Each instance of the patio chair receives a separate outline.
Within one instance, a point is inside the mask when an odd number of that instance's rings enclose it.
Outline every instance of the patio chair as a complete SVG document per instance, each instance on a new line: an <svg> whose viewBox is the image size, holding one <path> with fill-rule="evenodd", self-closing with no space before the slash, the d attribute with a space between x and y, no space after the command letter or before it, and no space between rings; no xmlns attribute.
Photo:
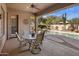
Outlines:
<svg viewBox="0 0 79 59"><path fill-rule="evenodd" d="M45 31L44 31L39 34L37 34L37 37L36 42L40 44L42 44L42 43L44 39L44 37Z"/></svg>
<svg viewBox="0 0 79 59"><path fill-rule="evenodd" d="M41 50L40 45L41 45L44 38L44 35L45 31L41 32L41 33L37 35L37 38L32 47L31 53L34 54L38 54Z"/></svg>
<svg viewBox="0 0 79 59"><path fill-rule="evenodd" d="M38 35L37 33L37 37L36 41L40 43L41 45L44 39L44 35L47 30L42 30Z"/></svg>
<svg viewBox="0 0 79 59"><path fill-rule="evenodd" d="M21 47L26 46L26 42L27 44L26 40L24 40L16 31L15 35L16 34L18 42L19 42L19 47Z"/></svg>

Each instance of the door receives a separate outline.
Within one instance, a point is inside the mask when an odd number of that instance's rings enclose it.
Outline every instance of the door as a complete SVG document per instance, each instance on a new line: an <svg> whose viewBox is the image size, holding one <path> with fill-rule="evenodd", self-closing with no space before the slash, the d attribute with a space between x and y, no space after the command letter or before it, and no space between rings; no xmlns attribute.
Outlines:
<svg viewBox="0 0 79 59"><path fill-rule="evenodd" d="M10 16L10 19L8 21L8 38L10 39L11 38L15 38L16 37L15 32L18 32L18 15L13 15L15 16Z"/></svg>

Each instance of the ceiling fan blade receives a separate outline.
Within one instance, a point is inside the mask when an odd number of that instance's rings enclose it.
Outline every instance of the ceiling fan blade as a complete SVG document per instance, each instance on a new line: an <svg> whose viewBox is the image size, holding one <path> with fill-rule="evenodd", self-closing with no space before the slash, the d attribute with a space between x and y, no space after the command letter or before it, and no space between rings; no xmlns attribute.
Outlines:
<svg viewBox="0 0 79 59"><path fill-rule="evenodd" d="M31 4L31 7L36 9L39 10L41 9L37 8L34 4Z"/></svg>
<svg viewBox="0 0 79 59"><path fill-rule="evenodd" d="M35 9L40 10L39 8L35 7L34 6Z"/></svg>

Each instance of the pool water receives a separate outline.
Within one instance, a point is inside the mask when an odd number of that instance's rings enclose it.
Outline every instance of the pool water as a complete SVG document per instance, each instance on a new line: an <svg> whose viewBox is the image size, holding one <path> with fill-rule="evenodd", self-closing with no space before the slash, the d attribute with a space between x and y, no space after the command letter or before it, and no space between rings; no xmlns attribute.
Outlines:
<svg viewBox="0 0 79 59"><path fill-rule="evenodd" d="M51 34L56 35L60 35L73 39L79 40L79 35L69 33L65 33L53 31L50 31L46 33L49 34L53 35Z"/></svg>

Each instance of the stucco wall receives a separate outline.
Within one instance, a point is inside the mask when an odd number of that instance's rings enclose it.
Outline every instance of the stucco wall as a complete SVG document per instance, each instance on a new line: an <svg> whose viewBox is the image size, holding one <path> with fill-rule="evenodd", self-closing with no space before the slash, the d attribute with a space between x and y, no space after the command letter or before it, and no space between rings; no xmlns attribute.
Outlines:
<svg viewBox="0 0 79 59"><path fill-rule="evenodd" d="M0 47L0 54L1 52L6 40L6 30L7 32L6 28L7 24L6 26L7 15L7 11L6 4L0 3L0 8L2 6L5 12L5 33L3 37L1 38L0 39L1 42Z"/></svg>
<svg viewBox="0 0 79 59"><path fill-rule="evenodd" d="M63 30L64 26L65 25L59 25L55 24L55 25L51 25L50 27L52 31L52 29L55 30L56 30L56 26L58 27L58 30ZM67 24L66 27L66 29L68 29L70 25L71 24Z"/></svg>
<svg viewBox="0 0 79 59"><path fill-rule="evenodd" d="M10 23L11 24L10 22L11 16L19 15L19 20L18 18L19 22L19 34L22 34L23 32L26 33L24 32L29 31L29 24L30 20L29 17L33 15L30 13L25 12L21 11L12 10L8 10L8 36L10 36L11 28L11 27ZM24 19L26 19L27 23L25 25L24 22L25 22Z"/></svg>

